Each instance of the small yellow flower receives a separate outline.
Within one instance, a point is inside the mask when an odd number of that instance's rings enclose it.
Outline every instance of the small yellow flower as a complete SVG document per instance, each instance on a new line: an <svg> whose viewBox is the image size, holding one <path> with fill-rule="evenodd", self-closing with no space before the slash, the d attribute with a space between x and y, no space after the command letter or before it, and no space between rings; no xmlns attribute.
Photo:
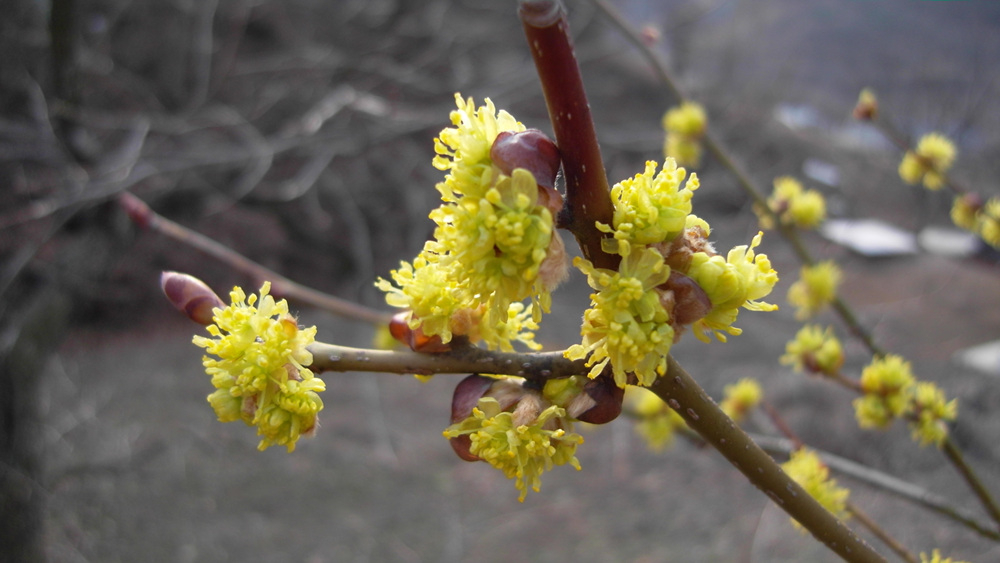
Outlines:
<svg viewBox="0 0 1000 563"><path fill-rule="evenodd" d="M660 301L656 287L668 279L670 271L659 252L650 248L643 248L622 259L618 272L595 268L592 263L579 257L574 260L574 265L587 275L590 286L598 292L591 295L592 305L585 313L581 331L583 338L582 344L572 346L564 353L568 359L587 359L587 366L592 368L589 375L594 379L610 362L617 385L624 388L629 372L633 372L641 385L649 385L666 370L666 358L673 343L674 331L669 322L669 316Z"/></svg>
<svg viewBox="0 0 1000 563"><path fill-rule="evenodd" d="M705 291L712 303L712 309L709 314L692 325L696 337L703 341L709 341L709 335L714 333L717 339L724 342L726 338L723 332L733 335L740 335L742 330L731 325L736 320L740 308L757 311L774 311L778 306L758 300L769 294L778 280L777 272L771 267L770 259L764 254L756 254L754 250L761 242L763 233L759 232L752 240L751 244L734 247L724 259L718 255L711 256L703 252L693 253L687 274Z"/></svg>
<svg viewBox="0 0 1000 563"><path fill-rule="evenodd" d="M679 106L672 108L666 112L662 119L662 125L667 134L664 145L664 157L675 159L679 164L697 167L701 157L701 139L704 134L707 124L707 118L703 107L695 102L686 101Z"/></svg>
<svg viewBox="0 0 1000 563"><path fill-rule="evenodd" d="M465 100L456 92L457 109L452 111L450 116L453 127L445 128L434 141L436 154L433 164L437 169L449 171L445 181L437 186L445 201L455 201L460 195L481 198L492 183L493 167L490 158L490 150L499 133L505 131L521 132L526 128L505 110L497 111L492 101L487 98L484 106L477 108L471 97Z"/></svg>
<svg viewBox="0 0 1000 563"><path fill-rule="evenodd" d="M911 427L913 439L918 440L922 446L932 444L940 447L948 434L948 430L944 423L955 420L957 413L957 400L947 401L943 391L931 382L920 382L915 385L910 407L911 413Z"/></svg>
<svg viewBox="0 0 1000 563"><path fill-rule="evenodd" d="M419 328L428 336L439 336L444 343L450 342L453 336L451 321L453 315L461 309L473 307L475 304L465 290L449 277L448 270L428 261L426 253L422 253L412 263L401 262L400 268L389 272L396 286L380 277L374 285L386 293L386 300L389 305L409 310L410 316L408 323L411 329Z"/></svg>
<svg viewBox="0 0 1000 563"><path fill-rule="evenodd" d="M951 218L956 225L977 235L993 247L1000 249L1000 198L993 197L984 204L979 203L979 198L972 194L955 197L951 213Z"/></svg>
<svg viewBox="0 0 1000 563"><path fill-rule="evenodd" d="M826 218L826 205L825 200L821 193L816 190L805 190L799 181L791 177L785 176L774 179L774 190L767 201L768 206L783 224L793 225L802 229L812 229L816 227ZM756 208L762 228L773 228L771 216Z"/></svg>
<svg viewBox="0 0 1000 563"><path fill-rule="evenodd" d="M965 561L953 561L952 558L943 558L939 549L934 549L929 557L925 552L921 552L920 557L921 563L969 563Z"/></svg>
<svg viewBox="0 0 1000 563"><path fill-rule="evenodd" d="M815 452L805 449L799 449L792 453L789 460L781 465L784 471L824 507L833 514L843 520L849 516L846 507L850 492L847 488L839 487L835 479L830 478L828 467L823 463ZM800 525L793 520L797 528L802 529Z"/></svg>
<svg viewBox="0 0 1000 563"><path fill-rule="evenodd" d="M995 248L1000 249L1000 198L991 198L984 206L984 211L980 215L977 233L983 240Z"/></svg>
<svg viewBox="0 0 1000 563"><path fill-rule="evenodd" d="M798 331L794 339L786 343L786 353L781 357L780 362L786 365L792 365L794 370L798 372L806 371L831 375L837 374L844 361L844 355L841 344L834 334L832 327L828 327L824 330L817 325L807 325Z"/></svg>
<svg viewBox="0 0 1000 563"><path fill-rule="evenodd" d="M626 386L626 397L636 418L635 429L638 434L643 437L650 449L654 451L659 451L671 445L678 430L685 428L686 424L683 418L672 409L653 392L641 387Z"/></svg>
<svg viewBox="0 0 1000 563"><path fill-rule="evenodd" d="M797 307L796 318L800 320L804 320L814 315L833 301L837 294L837 290L842 278L842 273L839 267L832 261L824 261L811 266L803 266L800 271L800 279L790 286L787 295L788 302Z"/></svg>
<svg viewBox="0 0 1000 563"><path fill-rule="evenodd" d="M448 439L468 435L471 442L470 453L502 471L507 478L515 479L515 486L520 491L519 500L523 502L529 487L537 493L541 487L540 475L555 465L569 464L579 470L579 462L575 456L576 446L584 442L580 434L572 433L572 423L565 418L565 410L555 405L540 408L543 404L541 400L529 394L521 401L535 402L530 409L523 409L520 404L514 413L502 411L496 398L488 397L481 398L471 416L451 426L443 432ZM521 411L531 411L526 420L522 420Z"/></svg>
<svg viewBox="0 0 1000 563"><path fill-rule="evenodd" d="M753 378L743 378L733 384L726 385L723 390L724 397L719 406L730 418L737 422L741 422L749 412L756 408L762 398L763 392L759 383Z"/></svg>
<svg viewBox="0 0 1000 563"><path fill-rule="evenodd" d="M885 428L896 418L903 416L910 407L910 399L915 380L911 370L911 364L899 356L890 354L873 361L863 369L860 383L864 396L854 400L855 414L861 428Z"/></svg>
<svg viewBox="0 0 1000 563"><path fill-rule="evenodd" d="M301 329L290 314L286 300L276 301L269 295L270 283L266 281L260 289L260 297L252 295L248 298L242 289L236 286L230 294L231 306L214 309L213 324L206 327L211 337L195 336L192 342L218 358L203 357L203 364L217 390L207 397L221 422L242 420L248 425L257 425L261 451L272 445L284 445L289 452L293 451L300 436L312 433L318 424L317 416L324 404L317 394L325 389L325 384L306 367L312 363L312 354L305 348L315 339L316 327Z"/></svg>
<svg viewBox="0 0 1000 563"><path fill-rule="evenodd" d="M644 172L614 185L611 190L611 196L614 206L613 225L596 224L601 231L614 234L614 240L605 239L603 246L606 252L628 256L633 246L653 244L672 240L685 229L687 218L692 209L691 200L693 193L700 185L696 174L691 175L682 190L681 185L686 175L685 168L678 168L673 158L667 158L662 169L656 174L657 162L647 160Z"/></svg>
<svg viewBox="0 0 1000 563"><path fill-rule="evenodd" d="M934 190L940 189L944 184L946 179L944 175L952 165L957 153L954 143L943 135L936 133L929 133L920 139L915 150L907 151L904 156L899 166L900 177L909 184L915 184L922 180L924 185L927 189Z"/></svg>
<svg viewBox="0 0 1000 563"><path fill-rule="evenodd" d="M504 317L510 304L530 297L535 305L536 321L543 310L547 311L550 303L550 291L539 277L540 269L547 256L547 250L554 233L553 219L548 209L538 204L538 187L531 173L523 169L515 169L510 177L504 175L479 199L467 196L454 203L445 203L429 215L437 224L434 241L428 243L426 250L436 255L439 268L450 268L448 278L475 299L470 306L485 304L495 319Z"/></svg>

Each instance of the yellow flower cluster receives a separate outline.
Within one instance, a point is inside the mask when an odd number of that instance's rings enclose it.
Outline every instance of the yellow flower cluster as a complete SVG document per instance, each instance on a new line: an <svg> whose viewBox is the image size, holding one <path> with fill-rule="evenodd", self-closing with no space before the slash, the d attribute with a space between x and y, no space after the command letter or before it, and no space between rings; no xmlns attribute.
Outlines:
<svg viewBox="0 0 1000 563"><path fill-rule="evenodd" d="M850 491L843 487L838 486L836 480L830 478L828 467L823 463L815 452L805 449L800 449L792 452L789 460L781 465L782 469L825 508L843 521L848 515L846 507ZM793 520L794 525L801 529L800 525Z"/></svg>
<svg viewBox="0 0 1000 563"><path fill-rule="evenodd" d="M761 243L763 232L758 232L749 245L742 245L732 248L723 261L722 256L699 252L693 254L686 274L704 290L711 302L712 307L709 313L692 324L695 336L706 343L712 333L719 341L726 342L725 333L738 336L743 330L732 326L741 308L754 311L775 311L779 307L759 300L771 293L778 280L777 272L771 267L770 259L764 254L756 254L754 250Z"/></svg>
<svg viewBox="0 0 1000 563"><path fill-rule="evenodd" d="M747 378L741 379L733 384L726 385L723 389L724 397L719 406L724 413L737 423L741 422L760 402L763 395L763 391L759 383L753 378Z"/></svg>
<svg viewBox="0 0 1000 563"><path fill-rule="evenodd" d="M767 201L768 207L782 224L793 225L802 229L814 229L826 218L826 203L822 194L816 190L803 188L802 184L794 178L787 176L774 179L774 190ZM762 228L771 230L774 226L771 215L760 209L755 207Z"/></svg>
<svg viewBox="0 0 1000 563"><path fill-rule="evenodd" d="M909 406L910 393L915 382L910 363L899 356L891 354L875 360L863 369L860 383L864 395L854 401L857 419L861 427L885 427L906 412Z"/></svg>
<svg viewBox="0 0 1000 563"><path fill-rule="evenodd" d="M704 135L707 123L707 118L703 107L695 102L686 101L681 104L668 110L662 118L662 125L666 133L664 148L664 158L672 158L682 165L698 167L701 157L701 139Z"/></svg>
<svg viewBox="0 0 1000 563"><path fill-rule="evenodd" d="M435 140L434 166L449 173L437 186L444 202L429 214L436 225L434 235L412 264L405 262L390 274L394 284L380 278L375 285L385 292L388 304L410 310L409 327L448 343L455 334L486 342L489 347L510 350L512 341L522 341L537 350L532 335L543 312L549 310L553 282L541 274L548 260L563 260L562 242L554 231L553 214L539 202L539 188L533 174L518 167L508 175L501 172L490 159L490 150L499 133L524 131L524 126L487 99L485 106L476 108L471 98L466 100L456 93L457 110L451 112L453 127L445 128ZM529 308L520 302L531 299Z"/></svg>
<svg viewBox="0 0 1000 563"><path fill-rule="evenodd" d="M947 558L943 557L938 549L934 549L929 557L924 551L920 555L920 559L921 563L969 563L965 561L953 561L951 557Z"/></svg>
<svg viewBox="0 0 1000 563"><path fill-rule="evenodd" d="M631 404L631 411L637 420L634 427L636 432L643 437L650 449L654 451L660 451L671 444L677 431L686 427L685 420L653 392L641 387L629 386L626 389L626 400Z"/></svg>
<svg viewBox="0 0 1000 563"><path fill-rule="evenodd" d="M899 166L899 175L906 183L915 184L922 180L925 187L931 190L939 190L945 183L946 179L945 174L952 165L956 156L957 151L953 142L943 135L936 133L929 133L920 139L915 149L906 152Z"/></svg>
<svg viewBox="0 0 1000 563"><path fill-rule="evenodd" d="M934 444L940 447L949 434L945 422L954 420L957 415L957 400L947 401L943 392L931 382L917 382L912 374L910 363L895 355L888 355L874 361L863 370L860 383L864 395L854 401L855 413L860 426L864 428L873 427L884 428L897 418L905 417L909 420L913 438L920 441L921 445Z"/></svg>
<svg viewBox="0 0 1000 563"><path fill-rule="evenodd" d="M294 317L289 314L287 302L283 300L277 302L269 295L270 283L266 281L260 290L260 297L252 295L248 298L242 289L236 286L231 293L231 306L214 309L213 324L206 326L211 337L195 336L192 342L218 358L204 357L203 364L217 390L207 397L221 422L242 420L248 425L257 426L261 451L272 445L283 445L291 453L301 435L310 435L318 425L317 415L324 405L317 393L325 390L325 384L306 367L312 363L312 355L306 348L314 339L317 327L299 328Z"/></svg>
<svg viewBox="0 0 1000 563"><path fill-rule="evenodd" d="M951 211L951 218L956 225L973 233L995 248L1000 249L1000 198L991 198L984 204L979 204L976 197L967 195L955 198Z"/></svg>
<svg viewBox="0 0 1000 563"><path fill-rule="evenodd" d="M588 276L588 284L598 292L591 295L592 305L584 314L584 323L582 329L583 343L571 346L565 353L567 358L577 360L589 357L587 365L592 367L589 377L596 378L610 362L616 383L621 387L625 386L628 372L634 372L641 385L648 385L665 372L667 355L673 342L674 331L667 313L655 288L668 280L670 271L659 252L651 248L643 248L622 259L619 271L595 268L591 262L578 257L573 263Z"/></svg>
<svg viewBox="0 0 1000 563"><path fill-rule="evenodd" d="M776 306L759 301L771 292L778 278L766 255L755 253L754 248L760 244L762 233L758 233L749 245L736 246L724 257L717 254L707 239L710 229L707 222L691 214L691 198L698 185L697 175L692 174L682 189L687 172L668 159L658 174L656 162L647 162L643 173L615 185L612 189L613 216L611 225L596 223L598 230L614 235L602 240L603 251L622 256L618 271L597 268L588 260L578 259L573 263L588 276L590 286L598 292L591 295L591 307L584 313L583 342L567 349L566 358L587 360L591 378L596 377L610 364L617 384L622 388L627 382L648 385L665 372L667 354L674 342L689 325L698 338L706 342L713 332L719 340L725 341L725 333L736 335L742 332L733 326L740 308L762 311L775 310Z"/></svg>
<svg viewBox="0 0 1000 563"><path fill-rule="evenodd" d="M667 158L662 169L656 174L657 162L647 160L644 172L615 184L610 191L614 205L613 225L596 224L601 231L613 234L614 239L604 239L603 245L606 252L628 256L632 246L639 246L673 240L686 228L687 218L691 212L691 200L693 193L700 185L697 175L692 173L683 190L680 186L686 175L686 169L678 168L674 159Z"/></svg>
<svg viewBox="0 0 1000 563"><path fill-rule="evenodd" d="M790 286L787 295L788 302L797 307L796 318L802 320L809 318L831 303L837 295L837 290L842 278L842 273L839 267L832 261L824 261L811 266L803 266L800 270L800 278Z"/></svg>
<svg viewBox="0 0 1000 563"><path fill-rule="evenodd" d="M828 327L824 330L817 325L807 325L798 331L794 339L786 343L786 353L779 359L782 364L793 366L794 370L799 372L806 371L830 375L838 373L844 361L844 355L841 343L834 334L832 327Z"/></svg>
<svg viewBox="0 0 1000 563"><path fill-rule="evenodd" d="M568 464L579 470L580 466L575 454L576 447L583 442L583 437L573 432L571 422L565 418L565 409L555 405L549 405L528 420L521 420L517 409L513 413L502 410L496 398L485 397L480 399L469 417L451 426L443 432L445 437L454 438L467 435L471 442L470 453L502 471L506 477L515 479L515 486L520 491L519 500L523 502L529 487L538 493L540 487L540 475L554 466Z"/></svg>
<svg viewBox="0 0 1000 563"><path fill-rule="evenodd" d="M954 420L957 415L957 400L947 401L943 391L931 382L919 382L915 386L911 400L911 419L910 426L913 439L919 441L922 446L932 444L939 446L943 443L948 434L945 422Z"/></svg>

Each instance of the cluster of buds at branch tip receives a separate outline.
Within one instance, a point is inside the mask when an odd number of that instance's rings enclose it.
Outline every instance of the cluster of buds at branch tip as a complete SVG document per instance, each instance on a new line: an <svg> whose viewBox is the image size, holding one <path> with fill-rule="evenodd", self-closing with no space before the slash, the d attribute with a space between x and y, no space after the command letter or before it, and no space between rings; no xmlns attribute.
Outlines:
<svg viewBox="0 0 1000 563"><path fill-rule="evenodd" d="M217 308L223 308L227 306L218 295L201 280L190 275L171 271L161 273L161 289L171 304L195 322L206 326L213 323L213 310Z"/></svg>

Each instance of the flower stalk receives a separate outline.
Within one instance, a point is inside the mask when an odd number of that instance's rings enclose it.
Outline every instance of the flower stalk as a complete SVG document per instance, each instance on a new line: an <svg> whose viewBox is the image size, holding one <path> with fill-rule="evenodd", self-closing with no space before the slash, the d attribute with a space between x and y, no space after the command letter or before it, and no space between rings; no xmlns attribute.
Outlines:
<svg viewBox="0 0 1000 563"><path fill-rule="evenodd" d="M801 524L818 540L847 561L863 562L885 561L875 550L824 508L781 469L778 464L723 412L676 360L669 357L667 374L648 387L679 414L691 428L716 449L779 507Z"/></svg>

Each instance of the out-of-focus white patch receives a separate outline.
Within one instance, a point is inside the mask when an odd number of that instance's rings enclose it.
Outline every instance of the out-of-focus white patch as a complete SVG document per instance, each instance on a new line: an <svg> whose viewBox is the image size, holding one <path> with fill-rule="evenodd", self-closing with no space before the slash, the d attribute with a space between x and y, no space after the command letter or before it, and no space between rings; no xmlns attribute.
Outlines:
<svg viewBox="0 0 1000 563"><path fill-rule="evenodd" d="M869 219L855 220L831 219L823 223L820 228L821 234L827 239L851 249L863 255L872 257L917 254L919 249L916 236L912 233L905 231L885 222Z"/></svg>
<svg viewBox="0 0 1000 563"><path fill-rule="evenodd" d="M939 255L961 257L970 256L976 253L979 247L979 239L971 233L957 229L931 226L922 230L918 236L919 245L927 252Z"/></svg>
<svg viewBox="0 0 1000 563"><path fill-rule="evenodd" d="M837 187L840 183L840 174L839 169L836 165L814 158L807 158L804 162L802 167L804 175L809 178L832 187Z"/></svg>
<svg viewBox="0 0 1000 563"><path fill-rule="evenodd" d="M1000 376L1000 340L982 344L956 352L953 357L956 362L962 365L979 370L990 375Z"/></svg>

